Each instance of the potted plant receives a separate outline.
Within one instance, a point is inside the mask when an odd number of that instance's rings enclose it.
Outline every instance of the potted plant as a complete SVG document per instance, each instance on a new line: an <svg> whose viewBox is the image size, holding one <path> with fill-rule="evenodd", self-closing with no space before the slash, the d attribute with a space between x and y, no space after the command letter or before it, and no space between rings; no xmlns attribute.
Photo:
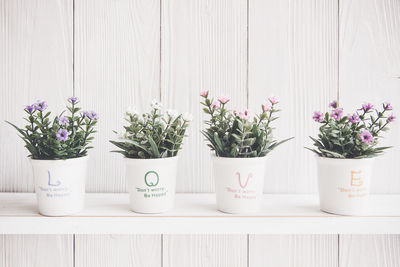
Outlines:
<svg viewBox="0 0 400 267"><path fill-rule="evenodd" d="M109 141L121 150L111 151L120 153L125 157L127 186L130 194L130 206L132 211L140 213L159 213L164 212L172 208L174 203L176 178L177 173L178 153L182 148L182 142L185 136L186 131L192 118L190 114L178 114L176 111L170 110L163 112L161 104L154 100L151 105L151 110L149 113L139 114L132 108L126 112L126 120L128 125L124 127L125 131L118 136L118 141Z"/></svg>
<svg viewBox="0 0 400 267"><path fill-rule="evenodd" d="M7 121L11 125L18 131L29 153L30 160L33 170L35 189L40 213L47 216L62 216L74 214L82 210L84 206L85 184L87 169L87 151L91 148L89 144L93 139L92 134L95 133L94 127L97 122L97 115L94 111L84 112L76 105L80 102L75 96L68 99L69 104L67 107L69 115L67 115L63 112L51 120L50 118L51 112L46 112L47 104L45 101L38 101L31 105L25 107L27 126L20 128Z"/></svg>
<svg viewBox="0 0 400 267"><path fill-rule="evenodd" d="M279 142L273 139L272 132L271 122L277 119L276 114L279 111L275 108L279 101L277 97L270 97L268 101L261 106L261 113L252 117L249 110L240 111L232 111L225 108L231 98L224 96L216 100L209 98L208 90L201 92L203 110L210 118L205 121L207 128L202 132L208 142L208 145L214 153L212 157L213 172L215 183L217 206L218 210L229 213L246 213L259 211L263 190L265 162L267 154L279 145L289 140L290 138Z"/></svg>
<svg viewBox="0 0 400 267"><path fill-rule="evenodd" d="M363 215L367 210L371 176L373 166L374 158L390 147L378 147L378 141L381 137L381 133L387 130L390 123L394 121L395 117L387 114L393 109L390 103L383 103L381 111L375 109L373 105L369 103L364 104L352 114L345 116L342 108L338 107L337 101L332 101L329 106L333 109L328 113L314 112L313 120L320 124L318 138L310 137L314 143L315 149L308 149L316 153L318 176L320 206L321 210L331 213L343 215Z"/></svg>

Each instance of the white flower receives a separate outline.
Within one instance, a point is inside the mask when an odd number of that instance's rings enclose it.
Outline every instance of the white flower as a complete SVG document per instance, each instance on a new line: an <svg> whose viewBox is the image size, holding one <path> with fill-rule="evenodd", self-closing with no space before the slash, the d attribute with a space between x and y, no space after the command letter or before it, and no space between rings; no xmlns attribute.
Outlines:
<svg viewBox="0 0 400 267"><path fill-rule="evenodd" d="M176 119L174 118L178 117L178 112L176 110L170 109L165 112L173 119Z"/></svg>
<svg viewBox="0 0 400 267"><path fill-rule="evenodd" d="M160 110L162 108L162 104L160 103L155 99L154 98L151 104L151 107L155 109Z"/></svg>
<svg viewBox="0 0 400 267"><path fill-rule="evenodd" d="M187 112L183 114L182 117L184 121L192 121L193 119L193 115Z"/></svg>
<svg viewBox="0 0 400 267"><path fill-rule="evenodd" d="M126 113L133 115L138 114L138 112L136 108L137 107L131 106L130 106L126 109Z"/></svg>
<svg viewBox="0 0 400 267"><path fill-rule="evenodd" d="M118 132L117 139L121 139L119 140L124 139L126 138L125 134L119 133Z"/></svg>

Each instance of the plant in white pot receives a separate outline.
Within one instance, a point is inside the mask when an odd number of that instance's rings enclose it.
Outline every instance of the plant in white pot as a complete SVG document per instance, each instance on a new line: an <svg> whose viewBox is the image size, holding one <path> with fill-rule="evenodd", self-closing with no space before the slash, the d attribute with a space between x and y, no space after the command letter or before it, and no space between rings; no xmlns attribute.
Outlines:
<svg viewBox="0 0 400 267"><path fill-rule="evenodd" d="M351 115L343 116L343 109L338 107L337 101L332 101L329 106L333 109L331 111L324 114L320 112L314 112L313 120L320 124L318 138L309 137L314 141L315 149L306 148L316 153L317 157L318 180L319 188L320 206L321 210L331 213L343 215L364 215L368 210L368 200L370 189L370 184L374 158L390 147L378 147L378 141L381 137L381 133L388 130L388 126L396 118L391 114L387 114L392 110L392 106L388 103L384 103L381 110L375 109L371 103L365 104Z"/></svg>
<svg viewBox="0 0 400 267"><path fill-rule="evenodd" d="M270 97L268 101L261 106L261 113L251 118L249 110L240 112L228 110L226 106L230 99L229 97L225 96L216 100L209 98L208 90L200 93L204 100L201 103L204 107L203 111L211 117L205 121L207 128L202 132L208 142L208 145L215 154L212 156L213 174L215 181L215 185L217 205L218 210L229 213L247 213L259 211L263 190L265 166L266 155L279 145L291 139L291 138L279 142L273 139L272 132L271 122L277 119L276 114L279 110L275 109L279 101L277 97Z"/></svg>
<svg viewBox="0 0 400 267"><path fill-rule="evenodd" d="M77 106L79 100L75 97L68 98L68 115L63 112L51 120L50 118L51 112L46 112L47 104L45 101L38 101L31 105L25 107L27 126L20 128L9 122L19 133L25 144L28 151L33 170L35 189L40 213L47 216L62 216L74 214L82 210L84 206L85 186L87 171L87 153L90 148L89 144L93 139L92 134L95 133L94 126L96 125L98 116L94 111L84 112Z"/></svg>
<svg viewBox="0 0 400 267"><path fill-rule="evenodd" d="M178 158L178 153L182 148L182 144L187 129L192 118L190 114L179 114L173 110L163 111L161 104L154 100L151 105L152 109L149 113L139 114L132 109L126 112L126 120L128 125L124 127L124 133L120 134L117 141L109 141L121 150L111 151L120 153L125 157L127 186L130 194L130 206L132 211L140 213L159 213L167 211L173 207L174 203Z"/></svg>

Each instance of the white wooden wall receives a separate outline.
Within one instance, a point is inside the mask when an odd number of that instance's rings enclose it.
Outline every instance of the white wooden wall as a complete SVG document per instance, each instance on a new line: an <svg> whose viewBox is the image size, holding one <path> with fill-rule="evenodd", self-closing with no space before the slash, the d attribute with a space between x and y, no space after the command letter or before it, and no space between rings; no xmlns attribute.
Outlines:
<svg viewBox="0 0 400 267"><path fill-rule="evenodd" d="M13 130L1 121L8 120L22 124L23 106L38 99L46 99L53 110L61 109L69 95L81 97L84 107L98 110L100 118L95 148L90 153L90 176L87 183L87 192L125 192L124 170L120 155L108 153L112 148L108 142L113 136L111 130L121 130L123 110L131 104L145 110L152 98L160 99L165 106L193 113L195 117L182 153L177 188L181 192L212 192L214 188L210 170L210 154L199 133L202 123L198 92L203 89L210 90L214 95L229 94L234 98L231 104L238 108L258 109L261 102L272 93L281 96L282 117L276 124L276 138L295 136L294 140L277 149L269 157L265 193L316 193L316 175L313 155L302 148L310 143L307 137L316 133L315 125L310 118L314 110L325 109L329 101L337 97L345 109L353 109L365 100L377 104L388 99L400 111L400 0L87 0L0 0L0 183L0 192L33 192L32 175L23 145ZM399 236L159 236L0 236L0 266L52 266L61 260L65 266L345 266L399 266L400 244ZM377 193L400 193L400 140L400 123L393 126L384 143L395 147L377 160L372 190Z"/></svg>

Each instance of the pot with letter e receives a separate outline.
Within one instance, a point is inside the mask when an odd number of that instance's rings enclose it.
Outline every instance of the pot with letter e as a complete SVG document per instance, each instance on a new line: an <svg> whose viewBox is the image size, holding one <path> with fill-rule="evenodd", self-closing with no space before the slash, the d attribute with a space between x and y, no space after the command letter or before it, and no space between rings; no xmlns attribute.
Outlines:
<svg viewBox="0 0 400 267"><path fill-rule="evenodd" d="M87 173L88 159L87 152L91 148L89 145L93 139L92 134L95 133L95 127L98 117L95 111L89 111L81 112L78 106L79 100L75 96L68 99L68 113L64 112L50 120L51 113L46 111L48 104L44 101L38 101L31 105L25 107L27 125L22 129L9 122L20 134L29 153L30 161L33 171L34 182L39 211L42 215L51 216L60 216L71 215L80 212L84 207L85 189L85 185Z"/></svg>
<svg viewBox="0 0 400 267"><path fill-rule="evenodd" d="M334 101L330 103L331 111L324 114L320 112L314 112L313 120L320 123L318 138L311 138L314 143L315 148L310 150L316 153L320 209L325 212L343 215L368 215L370 187L374 162L374 157L380 155L387 147L377 147L381 132L388 130L388 125L394 121L395 117L387 112L392 111L392 106L388 103L383 103L381 110L376 109L372 104L368 103L362 105L362 107L352 114L345 116L343 114L343 110L339 108L337 102Z"/></svg>
<svg viewBox="0 0 400 267"><path fill-rule="evenodd" d="M175 111L171 110L163 111L160 103L153 101L150 112L139 115L133 108L128 109L125 118L129 125L125 127L125 132L119 135L117 141L109 141L121 150L112 151L119 153L125 156L126 176L126 182L130 197L130 207L132 211L140 213L160 213L165 212L173 208L174 204L176 179L178 164L178 152L182 147L182 143L187 128L191 119L190 114L179 114Z"/></svg>
<svg viewBox="0 0 400 267"><path fill-rule="evenodd" d="M209 98L208 91L204 91L200 94L203 99L201 103L204 107L203 111L211 118L205 121L207 126L202 132L208 142L208 145L215 154L212 158L213 175L215 182L217 209L223 212L230 213L251 213L259 211L261 206L263 190L265 169L266 155L280 144L289 140L287 139L280 142L273 140L272 133L271 122L277 119L276 114L278 111L275 106L279 101L277 97L270 97L265 103L261 105L261 113L251 118L250 110L238 111L231 111L226 108L226 104L230 101L230 97L224 96L220 97L216 100Z"/></svg>

